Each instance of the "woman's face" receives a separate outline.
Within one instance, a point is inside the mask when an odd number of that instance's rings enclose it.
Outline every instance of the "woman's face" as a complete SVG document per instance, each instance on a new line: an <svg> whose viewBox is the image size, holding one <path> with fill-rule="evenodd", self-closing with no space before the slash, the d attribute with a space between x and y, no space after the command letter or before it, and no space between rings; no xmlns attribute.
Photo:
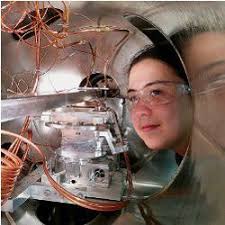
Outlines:
<svg viewBox="0 0 225 225"><path fill-rule="evenodd" d="M131 107L131 117L135 130L149 148L156 150L172 148L181 148L187 144L188 137L191 121L191 100L189 95L186 94L178 96L174 96L173 100L165 104L154 106L145 101L140 97L139 101ZM154 59L144 59L133 66L129 75L129 93L136 92L136 91L143 90L146 85L152 82L161 81L167 81L182 82L182 79L177 76L175 71L169 66L161 61Z"/></svg>

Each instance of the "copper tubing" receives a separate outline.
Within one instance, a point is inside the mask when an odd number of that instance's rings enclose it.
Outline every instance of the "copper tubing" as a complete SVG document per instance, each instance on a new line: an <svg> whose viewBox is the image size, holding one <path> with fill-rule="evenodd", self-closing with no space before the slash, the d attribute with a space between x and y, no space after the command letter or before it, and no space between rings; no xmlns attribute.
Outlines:
<svg viewBox="0 0 225 225"><path fill-rule="evenodd" d="M30 148L29 144L25 144L25 147L22 158L23 166L20 174L18 178L18 180L27 175L29 172L32 166L33 162L28 159L28 155ZM31 142L32 138L32 130L28 130L27 132L28 134L28 138Z"/></svg>
<svg viewBox="0 0 225 225"><path fill-rule="evenodd" d="M4 20L6 16L10 15L16 6L16 2L14 1L5 6L1 8L2 12L1 21L4 33L5 32L11 33L15 33L21 37L20 40L29 45L30 47L37 48L38 46L36 41L32 44L25 40L23 38L19 33L23 33L32 32L41 29L42 35L46 38L49 43L43 46L38 47L45 48L52 46L59 47L59 41L62 40L71 35L75 35L88 32L126 32L126 35L115 45L116 49L122 43L126 40L129 35L130 31L125 29L121 29L117 27L104 25L92 26L82 27L77 31L73 31L69 30L69 23L70 11L67 5L62 0L63 9L62 13L57 9L52 6L50 1L46 7L46 3L42 2L35 1L30 4L35 12L36 12L34 17L30 13L28 17L32 17L32 22L24 26L25 27L16 28L20 22L22 22L25 17L32 9L24 4L24 9L21 9L21 17L16 21L14 25L11 25L10 20L8 23L12 26L10 27L6 25L7 21ZM50 21L44 21L45 16L49 8L53 9L58 13L57 16L59 16L61 20L62 31L52 30L50 26L46 24ZM44 14L41 16L40 9L46 8ZM71 46L75 43L71 43L69 44L65 44ZM65 48L65 46L61 44L61 48ZM82 13L81 16L86 17ZM52 16L49 20L53 20ZM111 60L107 59L107 63ZM87 16L86 20L87 19L91 20ZM81 40L80 43L85 40ZM107 64L106 68L109 66Z"/></svg>
<svg viewBox="0 0 225 225"><path fill-rule="evenodd" d="M35 28L35 43L37 47L35 49L35 53L36 61L35 59L36 64L35 69L35 82L33 88L31 92L34 93L35 93L38 86L39 81L40 77L40 72L41 64L40 66L41 62L40 64L41 59L40 56L41 56L40 52L41 44L41 29L39 26L36 30Z"/></svg>
<svg viewBox="0 0 225 225"><path fill-rule="evenodd" d="M124 157L127 169L127 173L128 189L128 197L130 197L134 190L132 179L132 176L130 162L129 157L127 153L128 152L124 152Z"/></svg>
<svg viewBox="0 0 225 225"><path fill-rule="evenodd" d="M1 148L1 153L5 154L3 155L5 156L1 156L1 163L2 167L1 174L2 179L1 180L1 198L3 204L11 195L18 177L19 176L24 164L25 159L26 160L29 149L29 148L28 144L25 151L25 153L23 156L22 161L17 155L18 151L22 141L18 138L16 138L14 142L11 145L8 150L2 149ZM27 130L30 123L30 118L26 117L21 131L21 135L24 135ZM28 137L30 138L32 134L28 133Z"/></svg>
<svg viewBox="0 0 225 225"><path fill-rule="evenodd" d="M10 214L9 212L5 212L5 215L10 225L16 225L15 221L14 220Z"/></svg>
<svg viewBox="0 0 225 225"><path fill-rule="evenodd" d="M8 150L10 152L11 152L16 155L17 154L22 141L19 139L15 139L15 141L13 142ZM22 135L24 135L28 128L30 123L30 118L28 115L25 119L23 126L20 133Z"/></svg>
<svg viewBox="0 0 225 225"><path fill-rule="evenodd" d="M144 201L140 201L142 202L138 203L138 207L142 216L144 219L146 224L151 225L161 225L161 223L156 219L155 218L153 215L152 211L148 204L147 205Z"/></svg>
<svg viewBox="0 0 225 225"><path fill-rule="evenodd" d="M20 40L32 47L36 48L36 43L33 44L25 40L23 40L23 36L20 35L20 33L25 33L25 35L29 33L33 32L33 30L42 29L43 33L49 36L48 41L50 42L46 46L42 46L42 48L48 47L59 40L66 37L67 33L69 17L69 10L66 4L62 2L64 8L63 13L53 7L49 2L46 7L46 3L37 1L28 3L22 3L18 3L21 8L18 7L17 2L18 1L14 1L1 7L1 13L2 11L1 20L1 24L3 32L13 33L17 34L20 38ZM62 32L58 32L57 30L51 30L47 23L49 21L43 21L49 8L53 8L58 12L58 16L62 19ZM26 17L28 15L32 19L30 23L18 28L17 27ZM17 20L12 22L11 21L7 21L7 17L10 17L10 15L15 13L15 10L19 16ZM46 8L43 15L41 15L40 10ZM36 13L32 16L32 14L28 14L34 9ZM49 20L53 20L52 16Z"/></svg>
<svg viewBox="0 0 225 225"><path fill-rule="evenodd" d="M127 203L127 201L122 202L110 203L102 203L94 202L84 199L78 197L73 194L65 189L54 180L49 173L47 166L47 163L46 158L43 152L34 144L29 140L20 135L8 131L2 130L1 129L1 133L7 135L17 138L33 147L33 148L40 156L42 160L43 164L43 168L48 180L52 186L60 194L68 200L75 204L79 205L79 206L93 210L100 211L112 211L119 210L125 207Z"/></svg>
<svg viewBox="0 0 225 225"><path fill-rule="evenodd" d="M4 154L5 156L6 157L1 157L1 203L4 204L11 195L11 194L14 189L15 183L19 174L20 174L21 168L23 167L23 163L21 159L19 157L12 153L4 149L1 149L1 154Z"/></svg>
<svg viewBox="0 0 225 225"><path fill-rule="evenodd" d="M89 78L93 68L95 64L95 59L98 57L92 46L90 42L82 38L76 42L66 43L65 39L70 36L84 33L103 32L124 32L124 37L116 44L112 54L110 54L105 61L103 74L105 78L105 86L108 87L107 80L107 75L110 63L111 63L120 48L128 39L130 35L130 31L126 29L120 28L113 26L102 25L99 23L95 26L91 26L81 27L77 30L74 31L72 27L69 24L70 12L69 8L66 3L62 1L63 13L56 8L49 2L48 3L35 1L34 2L22 3L25 5L17 5L17 1L14 1L2 6L1 11L2 11L1 20L2 27L4 32L13 33L17 34L20 39L18 43L22 42L35 49L36 53L36 66L34 78L34 85L30 93L35 93L38 85L39 79L41 75L41 55L40 53L42 49L52 46L58 49L63 49L67 47L74 47L74 45L81 45L88 44L90 48L92 57L92 61L90 71L88 78ZM46 15L49 8L54 9L57 13L57 15L60 19L61 31L57 30L54 30L46 23L55 18L51 17L46 22ZM29 33L34 32L35 37L32 43L27 40L23 39L23 35L21 33L27 34ZM10 17L10 13L12 15L15 9L19 15L20 15L16 21L7 21L7 17ZM25 19L28 14L31 19L31 22L19 28L16 27ZM46 39L47 43L41 46L41 40ZM9 89L10 92L17 94L18 93ZM20 90L19 85L20 84L16 84L18 90ZM35 13L33 14L29 13L33 10ZM28 89L21 93L25 94ZM87 78L87 83L88 85L89 80ZM41 11L42 8L45 11ZM88 17L85 18L90 20ZM26 86L29 87L28 83ZM84 15L80 15L84 17Z"/></svg>
<svg viewBox="0 0 225 225"><path fill-rule="evenodd" d="M26 148L25 146L24 154L22 158L23 163L27 158L29 150L29 146L26 142ZM28 138L31 142L32 139L32 134L33 136L32 131L33 130L29 130L27 131L28 135Z"/></svg>

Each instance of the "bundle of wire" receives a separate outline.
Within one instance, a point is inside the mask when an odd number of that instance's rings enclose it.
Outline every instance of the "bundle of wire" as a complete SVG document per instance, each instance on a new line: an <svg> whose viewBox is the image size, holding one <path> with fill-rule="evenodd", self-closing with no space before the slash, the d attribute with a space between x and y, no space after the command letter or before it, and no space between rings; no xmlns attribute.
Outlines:
<svg viewBox="0 0 225 225"><path fill-rule="evenodd" d="M58 50L70 47L75 51L79 51L81 50L73 48L77 45L86 45L89 47L89 51L81 51L92 56L92 61L88 75L87 84L95 64L96 57L101 58L101 56L97 55L97 51L88 40L86 36L82 37L84 33L122 32L124 35L115 45L111 54L104 60L104 71L105 81L107 87L107 80L106 75L108 71L110 64L122 45L128 40L131 33L130 31L126 29L108 25L86 26L77 28L76 26L69 24L70 13L69 4L63 1L61 2L62 6L58 9L53 6L50 2L40 2L36 1L32 2L25 2L11 1L13 2L5 3L1 8L1 23L2 31L5 32L15 34L19 39L18 44L22 42L35 50L36 56L35 62L36 61L33 86L31 93L36 91L40 76L43 75L43 70L41 73L41 61L43 65L43 59L41 55L45 55L48 53L43 50L49 47L54 47ZM47 73L55 64L58 59L58 51L50 66L45 73ZM89 21L95 22L83 14L75 13L77 15ZM21 81L28 87L30 86L25 81ZM16 94L14 90L9 89L9 92ZM27 88L24 94L29 93L29 88ZM10 16L15 14L17 15L16 19ZM81 40L77 40L77 35L81 36ZM26 38L30 35L35 37L33 38ZM54 23L55 26L49 26ZM56 19L59 21L55 24Z"/></svg>

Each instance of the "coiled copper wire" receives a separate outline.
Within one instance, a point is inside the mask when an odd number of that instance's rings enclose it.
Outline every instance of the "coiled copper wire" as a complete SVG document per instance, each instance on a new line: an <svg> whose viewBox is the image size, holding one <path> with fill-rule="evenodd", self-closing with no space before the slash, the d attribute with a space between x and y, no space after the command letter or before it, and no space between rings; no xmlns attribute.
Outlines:
<svg viewBox="0 0 225 225"><path fill-rule="evenodd" d="M25 159L26 160L29 149L29 145L24 154L21 160L17 154L18 154L19 148L21 144L21 139L17 138L11 145L8 150L2 149L1 150L2 155L1 156L1 163L2 167L1 174L1 200L3 205L11 195L18 177L19 176L24 164ZM30 123L30 118L26 117L21 131L21 135L24 135L27 130ZM30 133L28 137L30 138Z"/></svg>
<svg viewBox="0 0 225 225"><path fill-rule="evenodd" d="M54 189L61 195L71 202L80 206L83 207L93 210L100 211L112 211L119 210L123 208L127 205L127 201L116 202L110 203L103 203L93 202L76 196L70 192L68 191L56 182L51 176L48 171L46 158L44 154L36 145L26 138L22 136L8 131L2 130L1 129L1 133L7 135L15 137L28 144L39 154L42 160L43 164L43 168L48 180Z"/></svg>
<svg viewBox="0 0 225 225"><path fill-rule="evenodd" d="M4 204L11 195L18 177L23 166L23 162L22 161L19 157L12 153L4 149L1 149L1 154L4 154L5 156L6 157L1 157L1 203Z"/></svg>

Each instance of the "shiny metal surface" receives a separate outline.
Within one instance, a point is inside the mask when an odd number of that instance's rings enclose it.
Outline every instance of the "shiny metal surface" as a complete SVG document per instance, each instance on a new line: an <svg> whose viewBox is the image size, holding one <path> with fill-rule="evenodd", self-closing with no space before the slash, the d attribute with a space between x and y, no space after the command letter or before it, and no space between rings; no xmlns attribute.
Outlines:
<svg viewBox="0 0 225 225"><path fill-rule="evenodd" d="M17 98L4 99L2 100L1 115L2 122L4 122L23 117L27 115L34 116L40 115L42 112L52 108L54 108L67 104L78 103L86 100L90 100L92 98L97 96L97 92L102 92L100 91L94 90L90 90L88 91L62 94L54 95L48 95L36 96Z"/></svg>
<svg viewBox="0 0 225 225"><path fill-rule="evenodd" d="M72 205L66 205L68 206L58 204L56 205L54 204L48 205L44 202L33 200L29 200L20 208L15 212L11 220L11 224L15 223L17 225L21 225L31 223L37 225L42 225L50 221L57 224L61 224L65 223L69 225L73 225L75 222L79 224L86 220L85 224L90 224L95 225L102 224L109 225L113 223L119 214L118 212L112 213L93 213L92 211L92 216L89 215L90 211L84 209L84 210ZM1 224L9 224L9 221L3 212L1 219ZM86 217L85 219L79 219L80 214ZM66 218L64 217L66 214Z"/></svg>
<svg viewBox="0 0 225 225"><path fill-rule="evenodd" d="M175 156L174 152L169 150L165 150L151 157L147 160L145 161L144 166L143 164L140 170L139 170L134 174L133 183L135 191L133 198L141 199L145 199L155 194L155 193L159 193L165 186L169 184L171 180L173 180L174 177L178 168L177 164L175 160ZM160 168L160 172L159 170L158 168Z"/></svg>
<svg viewBox="0 0 225 225"><path fill-rule="evenodd" d="M146 202L152 210L155 217L159 220L161 224L170 225L223 225L225 222L225 199L224 190L225 186L224 171L225 160L223 140L224 120L223 107L224 103L223 98L224 83L222 81L220 90L217 94L206 85L205 88L211 96L205 95L205 98L194 97L194 101L197 107L195 112L196 118L193 130L192 139L191 150L182 166L176 170L177 177L167 185L167 190L153 198L149 198ZM180 28L190 25L201 25L206 27L206 29L214 29L224 31L224 24L225 6L224 2L71 2L72 9L94 18L97 18L100 14L103 18L100 23L130 27L134 33L131 39L123 45L117 55L114 59L109 73L117 82L122 94L126 92L127 79L126 74L126 66L132 56L143 46L150 43L148 39L135 29L127 22L121 23L121 18L113 20L111 14L120 16L135 13L144 17L157 25L167 34L171 34ZM2 41L4 44L2 47L2 77L3 95L6 95L6 90L10 83L8 79L10 73L20 74L32 70L32 55L27 47L22 47L21 55L16 54L16 43L9 38L8 34L2 34ZM66 69L68 71L79 71L75 76L75 72L72 77L77 80L72 87L69 85L56 86L61 82L54 81L54 88L49 88L46 93L54 93L56 87L60 90L68 89L77 87L87 74L87 57L83 55L84 56L75 58L76 66L68 60L62 65L57 64L52 71L56 71ZM137 137L133 130L128 117L129 113L125 113L123 122L127 128L128 140L131 145L131 153L135 167L149 168L145 163L150 153L145 150L145 146ZM124 221L136 224L145 224L134 202L126 209L131 214L123 214L114 224L124 224ZM143 170L143 175L138 176L137 185L142 186L141 191L145 192L145 184L146 180L153 182L148 175L148 169ZM106 54L105 47L110 40L115 37L114 35L109 39L99 38L102 47L98 47L102 55ZM39 85L39 95L45 92L44 80L54 79L52 74L48 74ZM161 178L159 187L162 187L161 167L160 162L155 174L160 173L156 178ZM96 71L103 71L100 61L96 66ZM27 209L22 208L22 214L24 219ZM55 51L51 49L48 55L54 55ZM83 20L79 23L88 24L90 23ZM32 221L35 217L33 213L29 221ZM84 73L80 72L82 67L84 68ZM24 221L17 224L27 224ZM60 7L60 2L55 4ZM71 55L67 51L66 55Z"/></svg>
<svg viewBox="0 0 225 225"><path fill-rule="evenodd" d="M55 180L76 195L91 198L104 199L120 201L124 195L126 189L125 184L125 170L120 168L118 153L127 152L128 148L123 140L116 117L116 113L105 105L98 103L97 108L93 101L92 104L93 108L87 105L82 107L74 105L69 105L43 112L40 118L35 118L33 122L42 126L43 122L46 128L53 128L61 132L62 136L60 145L49 158L48 162L50 174L54 177ZM65 203L70 203L61 197L50 185L47 178L40 169L36 169L17 183L11 198L2 209L4 211L15 211L25 197L34 199ZM89 100L86 104L91 104Z"/></svg>

